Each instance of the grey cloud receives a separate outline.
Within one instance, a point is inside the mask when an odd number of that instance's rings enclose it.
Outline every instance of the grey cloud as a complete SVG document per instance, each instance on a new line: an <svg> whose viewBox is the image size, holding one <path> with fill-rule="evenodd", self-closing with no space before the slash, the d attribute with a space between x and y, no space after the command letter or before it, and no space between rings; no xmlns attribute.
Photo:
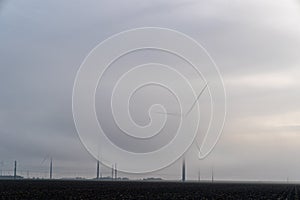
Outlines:
<svg viewBox="0 0 300 200"><path fill-rule="evenodd" d="M57 166L67 175L66 169L82 170L82 175L92 176L94 161L80 143L73 123L71 105L73 81L80 64L87 53L99 42L120 31L141 26L159 26L176 29L190 35L205 46L217 63L224 77L228 95L228 118L224 134L212 155L202 162L196 159L195 145L188 160L189 178L195 178L199 164L202 168L204 177L209 179L211 166L215 165L217 175L221 178L270 178L282 179L288 175L283 171L289 170L294 177L300 177L298 170L299 166L293 158L298 150L298 136L293 135L298 132L297 118L292 113L297 112L299 105L298 84L290 85L283 88L249 87L239 83L231 84L229 82L245 76L278 73L291 73L297 74L300 63L299 57L300 45L299 29L292 24L289 17L280 19L274 13L284 17L291 5L298 5L288 0L286 10L271 1L260 2L214 1L188 2L132 1L120 3L115 1L43 1L4 1L0 5L0 53L0 100L0 132L1 136L0 147L0 160L21 160L23 168L46 169L45 165L36 167L45 155L51 153L55 157ZM253 123L257 119L278 119L282 113L293 124L280 127L265 127L259 123ZM178 178L180 160L174 166L156 173L167 177ZM294 21L300 20L300 12L292 11ZM285 131L291 133L284 135ZM291 163L288 167L285 163Z"/></svg>

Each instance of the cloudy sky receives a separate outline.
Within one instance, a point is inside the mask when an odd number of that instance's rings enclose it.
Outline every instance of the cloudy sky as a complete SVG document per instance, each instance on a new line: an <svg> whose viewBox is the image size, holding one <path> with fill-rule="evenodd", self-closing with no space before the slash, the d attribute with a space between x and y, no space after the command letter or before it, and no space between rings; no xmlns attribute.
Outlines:
<svg viewBox="0 0 300 200"><path fill-rule="evenodd" d="M198 161L196 147L192 146L187 155L188 179L197 179L198 170L200 165L202 179L209 179L212 166L215 170L215 177L221 179L248 180L287 180L300 180L300 161L299 157L300 147L300 55L300 2L295 0L240 0L168 1L110 1L51 0L45 1L31 0L23 1L0 1L0 158L0 166L3 173L11 173L13 160L18 160L21 172L25 177L28 170L32 176L45 176L48 167L47 158L50 154L54 159L55 176L81 176L92 177L95 173L95 160L85 149L78 138L72 116L72 91L76 73L85 56L100 42L112 35L128 29L147 26L164 27L180 31L192 37L204 46L218 65L224 80L227 93L227 104L228 113L222 137L213 152L204 160ZM166 169L147 175L175 179L180 178L180 160ZM110 175L110 169L103 168L103 175ZM133 176L128 173L123 176Z"/></svg>

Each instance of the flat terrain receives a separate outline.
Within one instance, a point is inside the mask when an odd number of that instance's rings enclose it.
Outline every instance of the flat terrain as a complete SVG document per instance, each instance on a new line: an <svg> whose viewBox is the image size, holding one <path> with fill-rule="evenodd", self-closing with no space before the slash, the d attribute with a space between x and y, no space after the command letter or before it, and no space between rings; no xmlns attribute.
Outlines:
<svg viewBox="0 0 300 200"><path fill-rule="evenodd" d="M0 199L35 199L39 200L44 199L118 199L149 199L153 200L158 199L298 199L300 186L296 185L272 184L260 184L216 183L212 184L206 183L189 183L167 182L122 182L106 181L102 182L98 181L65 181L55 180L51 181L33 180L22 180L16 181L10 180L8 181L0 180Z"/></svg>

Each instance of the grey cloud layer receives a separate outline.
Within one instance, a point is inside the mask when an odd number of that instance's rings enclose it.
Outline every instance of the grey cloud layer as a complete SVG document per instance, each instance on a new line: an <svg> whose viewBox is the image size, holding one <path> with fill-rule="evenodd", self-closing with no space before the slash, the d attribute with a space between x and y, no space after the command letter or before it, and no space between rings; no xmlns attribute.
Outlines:
<svg viewBox="0 0 300 200"><path fill-rule="evenodd" d="M261 176L266 179L278 179L288 176L284 171L288 168L291 177L300 178L298 171L299 165L293 158L299 150L299 105L300 96L297 92L299 87L300 47L300 9L298 1L198 1L177 2L173 1L130 1L121 3L116 1L33 1L5 1L0 7L0 129L0 160L10 161L16 159L23 163L24 168L31 168L39 164L45 154L53 154L59 162L59 168L90 169L93 164L93 160L80 144L73 124L71 108L71 98L73 82L78 68L86 54L101 41L113 34L126 29L144 26L160 26L175 29L190 35L206 47L218 64L223 75L228 94L228 105L229 113L223 137L213 154L206 160L200 162L203 167L203 176L209 177L211 164L219 170L218 176L224 178L248 178ZM188 160L189 176L196 176L199 163L196 159L197 153L192 149ZM158 173L172 178L176 177L179 162L173 167ZM74 164L81 161L86 162L75 167ZM83 171L90 176L94 173ZM268 170L268 174L263 174L263 170ZM290 163L289 167L285 163Z"/></svg>

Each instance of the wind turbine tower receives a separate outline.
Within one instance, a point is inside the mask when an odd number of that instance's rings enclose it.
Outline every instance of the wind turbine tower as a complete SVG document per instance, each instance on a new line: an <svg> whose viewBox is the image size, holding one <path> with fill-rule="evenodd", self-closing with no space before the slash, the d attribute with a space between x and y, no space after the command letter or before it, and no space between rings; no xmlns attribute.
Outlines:
<svg viewBox="0 0 300 200"><path fill-rule="evenodd" d="M16 179L17 175L17 161L14 161L14 179Z"/></svg>
<svg viewBox="0 0 300 200"><path fill-rule="evenodd" d="M50 159L50 177L49 175L50 179L52 179L53 165L52 156Z"/></svg>
<svg viewBox="0 0 300 200"><path fill-rule="evenodd" d="M96 179L99 180L100 168L100 163L98 159L97 162L97 174Z"/></svg>
<svg viewBox="0 0 300 200"><path fill-rule="evenodd" d="M212 167L212 184L214 181L214 167Z"/></svg>
<svg viewBox="0 0 300 200"><path fill-rule="evenodd" d="M112 170L111 174L112 172L111 176L111 180L115 179L114 178L114 165L112 165Z"/></svg>
<svg viewBox="0 0 300 200"><path fill-rule="evenodd" d="M117 164L115 164L115 170L114 168L115 176L115 180L117 180Z"/></svg>
<svg viewBox="0 0 300 200"><path fill-rule="evenodd" d="M186 178L186 170L185 167L186 169L185 162L185 157L183 157L182 162L182 182L185 182Z"/></svg>

